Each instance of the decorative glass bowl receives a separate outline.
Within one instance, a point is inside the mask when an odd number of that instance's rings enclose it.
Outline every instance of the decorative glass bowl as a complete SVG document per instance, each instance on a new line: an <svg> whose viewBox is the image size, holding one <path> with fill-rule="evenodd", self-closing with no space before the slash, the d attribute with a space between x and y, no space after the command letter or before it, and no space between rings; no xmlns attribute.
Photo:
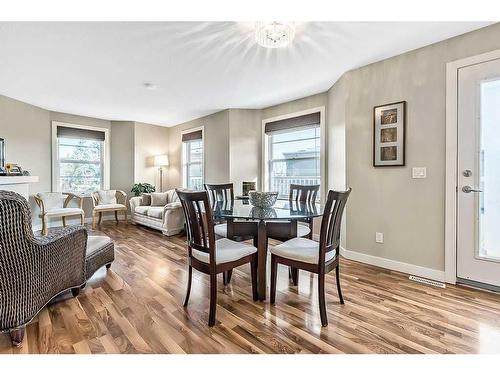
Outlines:
<svg viewBox="0 0 500 375"><path fill-rule="evenodd" d="M256 207L263 208L271 208L275 204L278 197L278 192L266 192L254 191L250 191L248 192L249 198L250 204L251 204Z"/></svg>

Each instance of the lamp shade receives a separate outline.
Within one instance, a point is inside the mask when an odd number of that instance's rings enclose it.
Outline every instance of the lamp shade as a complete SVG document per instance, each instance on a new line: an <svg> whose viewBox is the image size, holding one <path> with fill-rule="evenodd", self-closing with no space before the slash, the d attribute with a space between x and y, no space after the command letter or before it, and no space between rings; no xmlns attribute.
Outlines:
<svg viewBox="0 0 500 375"><path fill-rule="evenodd" d="M154 157L154 165L157 167L161 167L170 165L169 164L168 155L164 154L165 155L158 155Z"/></svg>

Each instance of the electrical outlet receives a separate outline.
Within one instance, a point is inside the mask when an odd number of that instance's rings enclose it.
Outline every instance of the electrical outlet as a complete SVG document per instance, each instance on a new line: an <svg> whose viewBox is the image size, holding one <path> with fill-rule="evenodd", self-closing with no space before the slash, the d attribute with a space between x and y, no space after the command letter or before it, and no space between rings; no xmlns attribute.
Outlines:
<svg viewBox="0 0 500 375"><path fill-rule="evenodd" d="M377 232L376 231L375 238L376 243L384 243L383 233Z"/></svg>

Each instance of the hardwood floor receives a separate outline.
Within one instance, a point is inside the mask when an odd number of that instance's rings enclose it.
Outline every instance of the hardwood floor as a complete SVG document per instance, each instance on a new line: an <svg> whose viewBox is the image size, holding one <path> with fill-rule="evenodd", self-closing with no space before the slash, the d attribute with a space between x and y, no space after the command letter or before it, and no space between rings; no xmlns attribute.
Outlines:
<svg viewBox="0 0 500 375"><path fill-rule="evenodd" d="M252 301L249 266L234 270L231 283L225 287L220 278L216 325L212 328L207 327L208 309L208 277L199 273L194 273L190 304L185 310L182 306L186 286L187 270L183 236L166 237L155 231L129 224L105 222L100 229L116 241L116 259L108 273L102 267L76 299L67 293L42 310L36 319L28 325L23 347L19 349L11 347L8 334L0 334L0 353L477 353L481 352L500 353L500 295L461 287L449 286L445 289L424 286L409 281L406 275L342 259L341 264L342 283L345 305L341 306L338 301L334 274L327 275L328 327L322 328L320 323L315 279L305 271L301 273L299 286L294 288L288 279L288 269L279 267L277 302L275 306Z"/></svg>

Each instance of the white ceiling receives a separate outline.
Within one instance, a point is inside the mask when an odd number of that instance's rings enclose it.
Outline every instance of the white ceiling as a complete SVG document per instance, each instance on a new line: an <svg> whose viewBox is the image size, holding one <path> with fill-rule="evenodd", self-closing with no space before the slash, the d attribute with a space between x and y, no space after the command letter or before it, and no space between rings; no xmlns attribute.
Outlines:
<svg viewBox="0 0 500 375"><path fill-rule="evenodd" d="M266 49L257 45L253 39L253 23L217 22L178 22L144 23L140 22L64 23L5 23L0 23L0 94L52 110L113 120L130 120L170 126L228 108L261 108L325 91L346 71L361 66L485 26L486 22L424 22L420 23L362 22L318 22L298 23L295 39L287 49ZM143 86L146 81L158 86L156 90L148 90Z"/></svg>

